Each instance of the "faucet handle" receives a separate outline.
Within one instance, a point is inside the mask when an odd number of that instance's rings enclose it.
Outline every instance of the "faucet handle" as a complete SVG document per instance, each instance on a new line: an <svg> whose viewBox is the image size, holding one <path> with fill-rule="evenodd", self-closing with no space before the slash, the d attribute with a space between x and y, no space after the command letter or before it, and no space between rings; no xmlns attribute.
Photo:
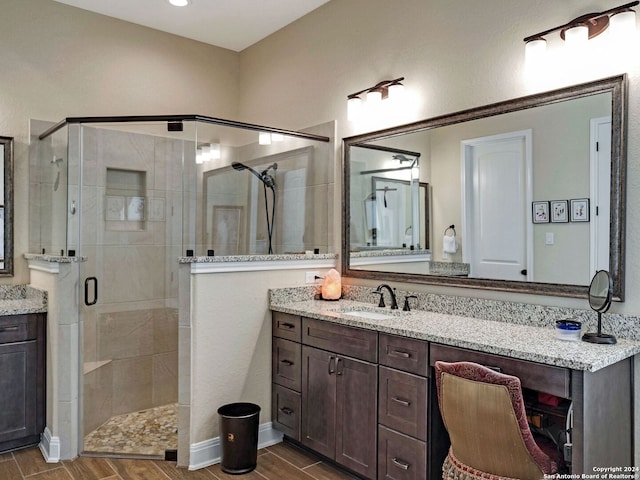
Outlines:
<svg viewBox="0 0 640 480"><path fill-rule="evenodd" d="M406 295L405 298L404 302L403 311L410 311L410 308L409 299L414 298L412 299L417 299L417 296L413 295Z"/></svg>
<svg viewBox="0 0 640 480"><path fill-rule="evenodd" d="M384 297L383 292L379 291L372 291L371 293L380 295L380 299L379 302L378 307L386 307L384 300Z"/></svg>

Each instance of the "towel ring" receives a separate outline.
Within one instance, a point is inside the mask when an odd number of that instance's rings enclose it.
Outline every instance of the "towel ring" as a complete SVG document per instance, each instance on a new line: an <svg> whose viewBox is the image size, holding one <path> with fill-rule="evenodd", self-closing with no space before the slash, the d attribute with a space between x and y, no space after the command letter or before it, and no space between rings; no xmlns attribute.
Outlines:
<svg viewBox="0 0 640 480"><path fill-rule="evenodd" d="M453 231L453 235L454 237L456 236L455 225L451 225L445 229L444 234L446 236L448 231L451 230Z"/></svg>

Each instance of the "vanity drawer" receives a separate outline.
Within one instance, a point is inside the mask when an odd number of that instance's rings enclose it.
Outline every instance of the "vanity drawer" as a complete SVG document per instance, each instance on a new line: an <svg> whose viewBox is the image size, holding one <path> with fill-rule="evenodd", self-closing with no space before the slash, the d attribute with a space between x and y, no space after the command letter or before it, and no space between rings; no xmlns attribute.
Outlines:
<svg viewBox="0 0 640 480"><path fill-rule="evenodd" d="M272 396L272 419L274 427L288 436L296 440L300 440L300 422L301 400L301 395L298 393L278 385L273 385Z"/></svg>
<svg viewBox="0 0 640 480"><path fill-rule="evenodd" d="M420 340L386 334L379 334L379 363L391 367L401 370L413 373L417 375L428 376L428 342Z"/></svg>
<svg viewBox="0 0 640 480"><path fill-rule="evenodd" d="M37 339L37 315L11 315L9 316L3 316L0 320L0 344L9 343L20 342Z"/></svg>
<svg viewBox="0 0 640 480"><path fill-rule="evenodd" d="M302 343L325 350L346 355L363 360L376 363L377 361L377 344L378 336L377 332L334 324L329 322L307 318L303 318Z"/></svg>
<svg viewBox="0 0 640 480"><path fill-rule="evenodd" d="M378 432L378 480L426 480L427 476L427 452L426 443L407 436L386 428L379 425Z"/></svg>
<svg viewBox="0 0 640 480"><path fill-rule="evenodd" d="M426 442L427 436L427 378L379 366L379 400L378 419L379 423Z"/></svg>
<svg viewBox="0 0 640 480"><path fill-rule="evenodd" d="M272 381L275 383L299 392L301 387L301 344L280 338L273 338L272 347Z"/></svg>
<svg viewBox="0 0 640 480"><path fill-rule="evenodd" d="M555 395L564 398L571 398L570 381L570 370L565 368L547 365L480 352L432 343L430 347L430 364L434 365L437 360L448 362L468 361L491 367L497 367L503 373L515 376L520 379L522 387Z"/></svg>
<svg viewBox="0 0 640 480"><path fill-rule="evenodd" d="M301 317L281 312L272 312L272 335L276 337L284 338L292 341L299 342L301 341Z"/></svg>

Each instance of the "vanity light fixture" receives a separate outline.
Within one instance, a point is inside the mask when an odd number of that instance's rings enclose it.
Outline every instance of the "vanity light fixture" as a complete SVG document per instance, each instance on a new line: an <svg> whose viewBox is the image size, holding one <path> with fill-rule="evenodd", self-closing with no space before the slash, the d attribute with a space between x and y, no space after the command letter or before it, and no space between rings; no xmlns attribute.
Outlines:
<svg viewBox="0 0 640 480"><path fill-rule="evenodd" d="M635 27L635 11L630 8L640 4L640 0L638 0L601 12L584 14L567 23L524 38L526 54L528 56L539 56L546 47L546 41L545 36L558 31L560 32L560 37L565 41L567 46L571 48L586 44L588 40L597 36L611 26L611 32L615 35L619 33L633 31Z"/></svg>
<svg viewBox="0 0 640 480"><path fill-rule="evenodd" d="M404 80L404 76L391 80L384 80L373 86L348 95L347 98L347 114L348 120L353 121L357 119L362 112L365 102L360 96L364 94L366 97L366 104L369 106L375 106L380 104L387 99L396 99L402 96L404 88L404 84L400 83Z"/></svg>

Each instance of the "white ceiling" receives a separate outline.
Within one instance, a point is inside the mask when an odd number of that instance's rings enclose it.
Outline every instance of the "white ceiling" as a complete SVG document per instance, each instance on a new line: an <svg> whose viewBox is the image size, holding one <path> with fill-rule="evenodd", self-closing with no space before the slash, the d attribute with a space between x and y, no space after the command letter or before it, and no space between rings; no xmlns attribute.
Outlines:
<svg viewBox="0 0 640 480"><path fill-rule="evenodd" d="M190 5L186 7L174 7L166 0L54 0L62 3L141 25L236 51L241 51L322 5L330 0L190 0Z"/></svg>

